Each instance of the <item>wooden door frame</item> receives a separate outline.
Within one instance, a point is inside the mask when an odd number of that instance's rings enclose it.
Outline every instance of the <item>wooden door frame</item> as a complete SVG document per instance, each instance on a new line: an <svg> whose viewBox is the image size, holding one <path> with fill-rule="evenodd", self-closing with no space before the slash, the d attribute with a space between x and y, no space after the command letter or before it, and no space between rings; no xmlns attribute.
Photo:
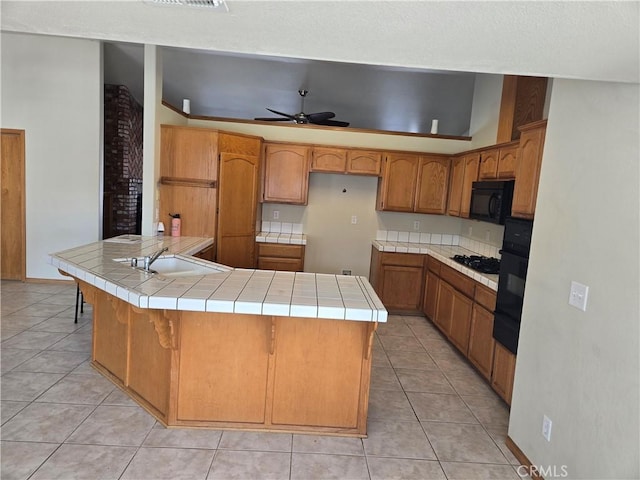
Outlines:
<svg viewBox="0 0 640 480"><path fill-rule="evenodd" d="M26 191L26 168L25 145L25 130L16 129L0 128L0 135L16 135L20 138L21 154L21 185L20 194L21 212L20 216L21 224L20 228L21 230L22 243L21 247L22 251L22 256L20 264L20 276L19 280L24 282L26 279Z"/></svg>

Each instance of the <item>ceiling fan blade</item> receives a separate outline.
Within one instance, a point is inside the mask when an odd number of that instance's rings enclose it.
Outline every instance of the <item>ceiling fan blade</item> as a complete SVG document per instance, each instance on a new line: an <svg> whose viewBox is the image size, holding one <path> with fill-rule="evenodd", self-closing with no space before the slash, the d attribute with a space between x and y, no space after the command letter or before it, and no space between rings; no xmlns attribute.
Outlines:
<svg viewBox="0 0 640 480"><path fill-rule="evenodd" d="M311 123L327 120L332 118L336 116L334 112L316 112L318 113L313 113L306 115L306 116Z"/></svg>
<svg viewBox="0 0 640 480"><path fill-rule="evenodd" d="M287 118L291 120L295 120L295 117L292 115L274 110L269 108L267 108L267 110L275 114L280 115Z"/></svg>
<svg viewBox="0 0 640 480"><path fill-rule="evenodd" d="M288 118L282 118L268 117L263 118L257 117L258 118L254 118L254 120L259 121L286 121L288 122L292 120Z"/></svg>
<svg viewBox="0 0 640 480"><path fill-rule="evenodd" d="M345 127L349 126L348 122L339 121L326 119L328 120L316 121L309 122L318 125L328 126Z"/></svg>

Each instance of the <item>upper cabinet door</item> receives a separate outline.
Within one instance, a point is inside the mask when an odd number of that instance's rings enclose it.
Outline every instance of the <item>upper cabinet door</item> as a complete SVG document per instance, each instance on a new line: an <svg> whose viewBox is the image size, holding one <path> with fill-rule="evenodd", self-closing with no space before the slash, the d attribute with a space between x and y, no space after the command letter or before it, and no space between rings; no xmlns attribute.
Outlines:
<svg viewBox="0 0 640 480"><path fill-rule="evenodd" d="M183 179L217 180L218 132L206 129L161 125L161 161L160 176Z"/></svg>
<svg viewBox="0 0 640 480"><path fill-rule="evenodd" d="M516 159L518 144L506 147L501 147L499 150L498 164L497 177L501 179L511 179L515 178Z"/></svg>
<svg viewBox="0 0 640 480"><path fill-rule="evenodd" d="M276 144L266 144L265 151L263 201L268 202L297 204L306 205L308 198L308 188L309 166L310 147L298 145Z"/></svg>
<svg viewBox="0 0 640 480"><path fill-rule="evenodd" d="M534 215L537 196L539 178L542 159L546 128L546 121L541 121L521 127L520 147L518 148L516 170L516 177L512 207L512 215L518 217L531 219Z"/></svg>
<svg viewBox="0 0 640 480"><path fill-rule="evenodd" d="M460 210L460 216L469 219L472 188L474 182L478 180L478 175L480 159L480 153L473 153L464 156L465 169L464 170L464 178L462 190Z"/></svg>
<svg viewBox="0 0 640 480"><path fill-rule="evenodd" d="M446 207L449 178L450 159L448 157L432 156L424 156L420 158L417 188L414 211L419 213L436 214L442 214L446 213Z"/></svg>
<svg viewBox="0 0 640 480"><path fill-rule="evenodd" d="M377 151L347 150L347 173L365 175L379 176L381 171L382 152Z"/></svg>
<svg viewBox="0 0 640 480"><path fill-rule="evenodd" d="M460 216L461 201L464 178L464 157L453 157L451 161L451 180L449 192L448 210L447 213L451 216Z"/></svg>
<svg viewBox="0 0 640 480"><path fill-rule="evenodd" d="M481 156L479 172L479 179L482 180L493 179L497 178L498 160L498 149L492 149L481 152Z"/></svg>
<svg viewBox="0 0 640 480"><path fill-rule="evenodd" d="M416 154L388 153L385 158L382 177L379 181L377 208L379 210L407 212L413 212L416 189L416 179L420 160L420 156Z"/></svg>
<svg viewBox="0 0 640 480"><path fill-rule="evenodd" d="M344 149L328 147L313 147L311 166L311 172L345 173L346 168L346 150Z"/></svg>

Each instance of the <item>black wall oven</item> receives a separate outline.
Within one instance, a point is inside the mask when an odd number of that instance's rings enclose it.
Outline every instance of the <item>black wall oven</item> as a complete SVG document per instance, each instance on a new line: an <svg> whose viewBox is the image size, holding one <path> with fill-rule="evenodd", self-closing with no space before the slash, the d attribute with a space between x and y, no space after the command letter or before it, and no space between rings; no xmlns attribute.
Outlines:
<svg viewBox="0 0 640 480"><path fill-rule="evenodd" d="M503 245L501 252L500 270L499 275L493 334L495 339L513 353L517 353L518 341L527 271L533 221L509 217L505 221Z"/></svg>

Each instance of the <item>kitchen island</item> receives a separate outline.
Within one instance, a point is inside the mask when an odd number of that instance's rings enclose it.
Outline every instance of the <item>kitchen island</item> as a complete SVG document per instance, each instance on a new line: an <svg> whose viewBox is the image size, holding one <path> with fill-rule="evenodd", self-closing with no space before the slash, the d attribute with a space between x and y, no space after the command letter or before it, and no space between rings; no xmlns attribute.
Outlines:
<svg viewBox="0 0 640 480"><path fill-rule="evenodd" d="M51 264L78 282L86 300L94 306L92 365L122 389L166 426L225 428L277 431L324 433L365 437L373 340L377 322L386 322L387 312L365 277L236 269L190 257L211 244L211 239L184 237L139 237L129 235L51 254ZM210 268L212 273L164 273L151 274L131 265L131 258L141 259L166 247L170 249L158 259L158 264L172 257L195 263L197 267Z"/></svg>

